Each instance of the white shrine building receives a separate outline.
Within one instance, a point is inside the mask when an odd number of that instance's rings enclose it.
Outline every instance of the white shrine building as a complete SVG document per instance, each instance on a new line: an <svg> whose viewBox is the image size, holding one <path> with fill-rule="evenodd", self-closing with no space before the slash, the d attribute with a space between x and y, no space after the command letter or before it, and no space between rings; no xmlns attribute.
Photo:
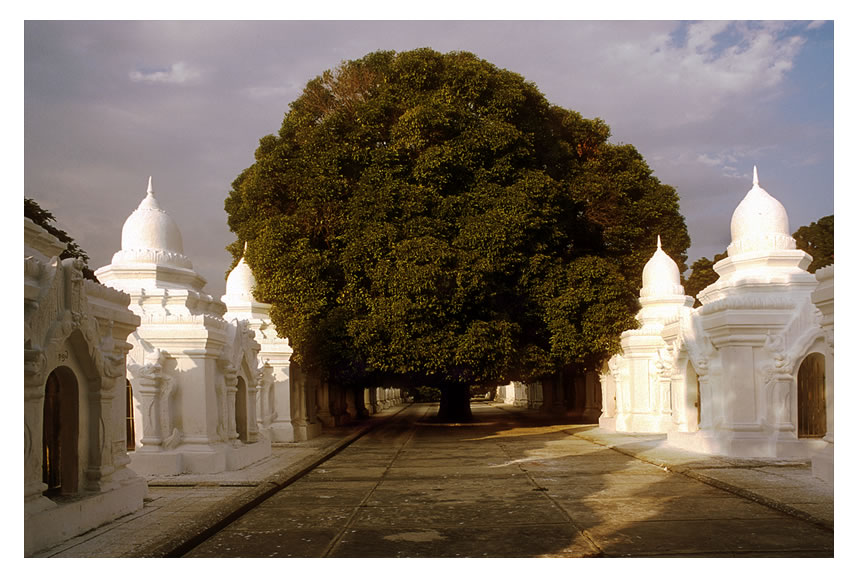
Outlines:
<svg viewBox="0 0 860 580"><path fill-rule="evenodd" d="M603 404L600 427L619 431L668 433L668 444L705 453L742 457L812 458L815 475L833 481L833 267L822 268L814 275L806 270L813 258L795 246L784 206L761 187L755 169L752 187L733 213L728 257L713 265L720 278L697 295L703 306L692 309L693 298L684 295L677 266L659 247L644 269L640 297L639 328L621 334L622 353L610 358L601 377Z"/></svg>
<svg viewBox="0 0 860 580"><path fill-rule="evenodd" d="M132 348L127 339L141 321L129 308L129 296L83 278L82 260L58 258L67 245L24 217L24 548L26 556L142 508L147 491L146 482L129 468L127 414L130 403L126 381L126 353Z"/></svg>
<svg viewBox="0 0 860 580"><path fill-rule="evenodd" d="M257 416L260 433L273 442L287 442L308 440L320 434L322 426L316 415L316 394L307 381L291 380L291 358L293 351L287 339L278 337L277 332L269 317L271 305L257 301L252 294L257 282L243 256L227 277L226 292L222 299L227 309L225 317L229 320L245 321L254 334L255 339L260 346L259 356L261 363L257 402Z"/></svg>
<svg viewBox="0 0 860 580"><path fill-rule="evenodd" d="M677 318L682 309L691 309L694 299L684 295L678 265L663 251L658 235L656 251L643 268L643 285L640 291L640 310L636 316L640 328L625 331L621 336L622 355L616 355L608 360L607 369L601 381L604 410L599 420L600 427L626 432L667 432L672 428L673 416L672 393L666 365L661 357L665 344L661 335L666 321Z"/></svg>
<svg viewBox="0 0 860 580"><path fill-rule="evenodd" d="M212 473L242 468L272 454L268 437L259 437L257 408L257 385L261 375L257 355L261 346L254 340L255 332L247 320L225 321L226 305L202 291L206 281L193 268L191 261L184 255L180 231L170 216L161 209L153 194L151 178L146 196L126 221L122 230L121 250L115 253L110 265L97 269L96 274L101 283L131 295L131 310L141 318L140 328L129 337L132 347L128 357L128 375L136 403L134 418L136 449L130 454L132 469L142 474Z"/></svg>

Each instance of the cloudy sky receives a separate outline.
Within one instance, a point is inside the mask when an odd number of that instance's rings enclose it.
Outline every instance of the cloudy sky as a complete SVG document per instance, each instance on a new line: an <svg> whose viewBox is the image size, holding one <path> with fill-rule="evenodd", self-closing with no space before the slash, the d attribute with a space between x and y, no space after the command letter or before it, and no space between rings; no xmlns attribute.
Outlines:
<svg viewBox="0 0 860 580"><path fill-rule="evenodd" d="M701 256L711 257L728 246L730 215L751 186L753 164L757 166L762 186L787 207L792 231L834 211L834 27L832 21L507 21L101 21L28 21L24 25L24 193L55 214L59 224L88 252L93 270L108 263L119 247L122 224L144 196L148 177L152 176L156 198L181 229L186 254L208 282L206 291L220 298L224 291L224 272L231 259L224 247L233 240L222 205L234 178L251 163L259 138L278 131L284 115L307 81L342 62L381 49L402 51L425 46L443 52L463 49L532 80L553 103L608 122L613 142L635 144L660 180L677 188L692 240L688 265Z"/></svg>

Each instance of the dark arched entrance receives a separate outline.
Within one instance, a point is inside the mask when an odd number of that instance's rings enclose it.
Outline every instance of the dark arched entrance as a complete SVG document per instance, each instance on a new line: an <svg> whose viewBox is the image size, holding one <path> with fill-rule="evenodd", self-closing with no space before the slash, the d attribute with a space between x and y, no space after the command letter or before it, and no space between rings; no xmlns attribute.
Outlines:
<svg viewBox="0 0 860 580"><path fill-rule="evenodd" d="M827 428L826 409L826 390L825 357L819 353L811 353L803 360L798 371L797 383L798 403L798 437L805 438L812 438L823 437L826 433Z"/></svg>
<svg viewBox="0 0 860 580"><path fill-rule="evenodd" d="M66 367L59 367L50 373L46 382L43 410L42 459L43 481L47 486L45 495L73 494L77 492L78 484L78 440L79 424L78 401L78 383L73 371Z"/></svg>
<svg viewBox="0 0 860 580"><path fill-rule="evenodd" d="M134 451L136 447L134 421L134 402L131 382L126 378L126 447L127 451Z"/></svg>
<svg viewBox="0 0 860 580"><path fill-rule="evenodd" d="M248 429L247 408L248 396L246 384L242 376L238 377L236 397L235 407L236 415L236 429L240 440L244 442L248 442Z"/></svg>

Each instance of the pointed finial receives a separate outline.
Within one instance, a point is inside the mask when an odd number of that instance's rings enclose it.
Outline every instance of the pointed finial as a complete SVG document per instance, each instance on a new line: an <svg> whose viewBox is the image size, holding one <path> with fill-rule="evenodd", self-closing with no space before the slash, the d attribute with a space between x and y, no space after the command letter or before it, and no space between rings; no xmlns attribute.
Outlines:
<svg viewBox="0 0 860 580"><path fill-rule="evenodd" d="M149 176L148 184L147 189L147 194L153 194L152 183L152 176Z"/></svg>
<svg viewBox="0 0 860 580"><path fill-rule="evenodd" d="M757 172L757 168L758 167L754 166L753 173L753 183L754 187L759 185L759 181Z"/></svg>
<svg viewBox="0 0 860 580"><path fill-rule="evenodd" d="M657 249L660 250L661 250L662 246L661 245L661 239L659 234L657 237Z"/></svg>
<svg viewBox="0 0 860 580"><path fill-rule="evenodd" d="M246 240L244 243L243 253L243 257L247 252L248 247L248 243Z"/></svg>

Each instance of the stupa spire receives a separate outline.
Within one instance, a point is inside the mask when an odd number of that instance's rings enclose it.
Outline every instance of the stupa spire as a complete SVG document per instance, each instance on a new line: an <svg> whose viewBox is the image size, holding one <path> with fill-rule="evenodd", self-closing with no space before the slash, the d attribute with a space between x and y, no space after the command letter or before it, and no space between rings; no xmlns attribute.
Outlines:
<svg viewBox="0 0 860 580"><path fill-rule="evenodd" d="M662 249L661 243L661 239L659 234L658 233L657 240L657 249L660 250Z"/></svg>
<svg viewBox="0 0 860 580"><path fill-rule="evenodd" d="M149 176L147 190L146 189L147 194L151 195L153 194L152 181L152 176Z"/></svg>
<svg viewBox="0 0 860 580"><path fill-rule="evenodd" d="M758 186L759 182L757 170L757 166L754 165L753 174L753 186Z"/></svg>

